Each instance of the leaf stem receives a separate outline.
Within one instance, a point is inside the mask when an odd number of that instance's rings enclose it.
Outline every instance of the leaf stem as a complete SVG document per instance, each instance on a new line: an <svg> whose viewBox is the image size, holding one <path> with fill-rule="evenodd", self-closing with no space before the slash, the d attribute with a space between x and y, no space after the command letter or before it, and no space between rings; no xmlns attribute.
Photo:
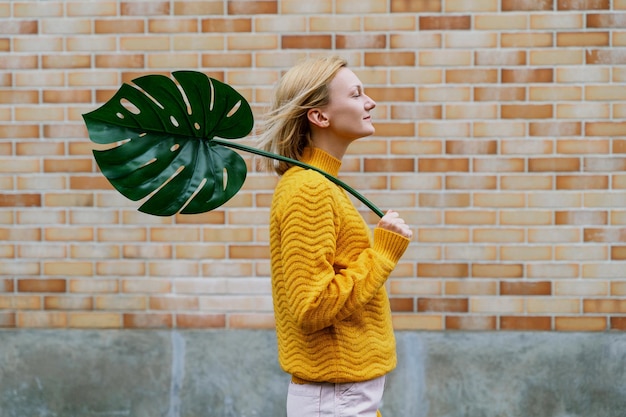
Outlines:
<svg viewBox="0 0 626 417"><path fill-rule="evenodd" d="M225 140L214 138L210 140L224 146L266 157L278 160L307 169L313 170L321 174L334 183L340 186L350 193L374 212L374 213L380 217L384 217L384 213L370 201L354 189L342 181L320 169L305 163L286 157L276 154L271 153L255 148L239 144L231 140Z"/></svg>

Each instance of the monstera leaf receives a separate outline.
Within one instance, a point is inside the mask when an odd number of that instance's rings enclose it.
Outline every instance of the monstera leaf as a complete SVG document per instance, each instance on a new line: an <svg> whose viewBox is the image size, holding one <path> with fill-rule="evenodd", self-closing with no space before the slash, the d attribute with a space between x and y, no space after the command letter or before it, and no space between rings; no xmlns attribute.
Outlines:
<svg viewBox="0 0 626 417"><path fill-rule="evenodd" d="M222 205L237 193L245 181L247 170L244 160L234 151L212 141L214 137L234 139L245 137L253 128L253 116L249 105L243 96L229 86L198 72L182 71L173 73L174 79L159 75L149 75L133 80L139 88L124 84L110 100L95 111L83 115L91 140L100 144L115 144L111 149L94 151L94 157L103 174L120 193L134 201L150 196L138 210L151 214L167 216L179 212L188 214L208 211Z"/></svg>
<svg viewBox="0 0 626 417"><path fill-rule="evenodd" d="M333 176L299 161L236 143L232 139L244 138L252 129L254 121L251 109L244 97L228 85L195 71L179 71L172 73L174 79L161 75L148 75L133 80L134 86L123 84L113 97L98 109L83 115L91 141L108 146L106 150L93 150L94 157L102 173L121 194L134 201L147 199L138 210L149 214L167 216L178 213L191 214L209 211L221 206L238 192L246 179L247 167L242 157L230 148L284 161L319 172L351 193L382 218L383 212L349 186Z"/></svg>

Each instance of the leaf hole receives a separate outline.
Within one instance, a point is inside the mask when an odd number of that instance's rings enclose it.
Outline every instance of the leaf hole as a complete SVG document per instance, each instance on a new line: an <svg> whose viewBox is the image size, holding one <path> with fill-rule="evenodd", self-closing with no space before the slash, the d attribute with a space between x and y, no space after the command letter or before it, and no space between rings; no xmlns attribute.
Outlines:
<svg viewBox="0 0 626 417"><path fill-rule="evenodd" d="M215 95L215 91L213 83L210 78L209 80L210 90L210 97L209 110L212 111L213 111Z"/></svg>
<svg viewBox="0 0 626 417"><path fill-rule="evenodd" d="M176 151L180 148L180 144L174 144L170 149L171 152L175 152Z"/></svg>
<svg viewBox="0 0 626 417"><path fill-rule="evenodd" d="M196 122L194 123L194 127L196 130L200 130L201 128L200 124Z"/></svg>
<svg viewBox="0 0 626 417"><path fill-rule="evenodd" d="M174 125L175 127L179 127L179 123L175 117L174 116L170 116L170 120L173 126Z"/></svg>
<svg viewBox="0 0 626 417"><path fill-rule="evenodd" d="M157 159L156 158L152 158L152 159L143 164L140 168L146 167L147 166L157 161Z"/></svg>
<svg viewBox="0 0 626 417"><path fill-rule="evenodd" d="M228 182L228 172L226 168L224 168L223 171L223 189L226 190Z"/></svg>
<svg viewBox="0 0 626 417"><path fill-rule="evenodd" d="M127 110L132 113L136 115L140 114L140 109L127 99L125 98L120 99L120 104Z"/></svg>
<svg viewBox="0 0 626 417"><path fill-rule="evenodd" d="M242 103L241 100L239 100L228 113L226 117L230 117L237 112L239 108L240 108Z"/></svg>
<svg viewBox="0 0 626 417"><path fill-rule="evenodd" d="M186 105L186 108L188 115L192 115L192 110L191 105L185 91L182 87L178 82L177 80L174 80L183 100Z"/></svg>
<svg viewBox="0 0 626 417"><path fill-rule="evenodd" d="M119 119L124 119L125 117L121 112L117 112L116 115Z"/></svg>

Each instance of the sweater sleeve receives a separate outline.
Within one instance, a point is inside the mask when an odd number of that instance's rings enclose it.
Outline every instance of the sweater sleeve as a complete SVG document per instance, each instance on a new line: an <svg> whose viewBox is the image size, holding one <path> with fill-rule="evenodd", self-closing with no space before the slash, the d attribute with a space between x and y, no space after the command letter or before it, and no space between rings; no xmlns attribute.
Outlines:
<svg viewBox="0 0 626 417"><path fill-rule="evenodd" d="M352 263L339 270L334 269L340 219L337 204L327 185L304 183L293 196L288 209L283 213L281 233L281 249L283 256L283 272L286 278L286 290L292 314L296 322L304 332L310 333L315 332L347 318L360 309L372 299L384 284L393 269L408 246L409 240L400 235L381 229L375 229L375 237L373 247L364 247Z"/></svg>

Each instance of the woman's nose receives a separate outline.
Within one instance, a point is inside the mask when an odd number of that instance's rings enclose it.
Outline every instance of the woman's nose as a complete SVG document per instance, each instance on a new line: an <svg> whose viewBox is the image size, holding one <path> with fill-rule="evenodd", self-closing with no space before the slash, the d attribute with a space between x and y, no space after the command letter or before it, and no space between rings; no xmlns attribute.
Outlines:
<svg viewBox="0 0 626 417"><path fill-rule="evenodd" d="M376 102L370 97L366 95L367 100L366 103L366 109L369 110L370 110L376 107Z"/></svg>

